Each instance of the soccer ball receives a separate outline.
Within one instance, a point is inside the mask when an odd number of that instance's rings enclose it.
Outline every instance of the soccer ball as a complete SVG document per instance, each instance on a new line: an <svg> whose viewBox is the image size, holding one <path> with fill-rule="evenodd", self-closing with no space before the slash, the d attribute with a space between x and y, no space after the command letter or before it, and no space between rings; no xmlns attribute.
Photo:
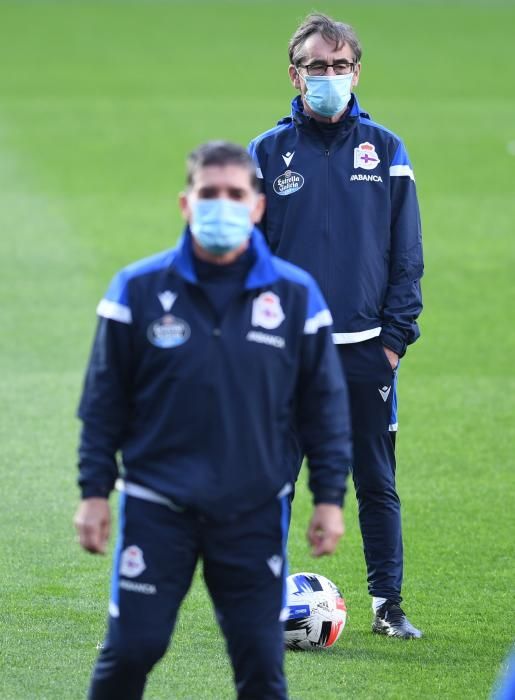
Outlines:
<svg viewBox="0 0 515 700"><path fill-rule="evenodd" d="M313 573L302 572L291 575L287 578L287 597L288 617L285 624L285 644L288 649L305 649L326 648L332 646L338 639L345 625L347 615L345 602L339 590L333 582L321 575Z"/></svg>

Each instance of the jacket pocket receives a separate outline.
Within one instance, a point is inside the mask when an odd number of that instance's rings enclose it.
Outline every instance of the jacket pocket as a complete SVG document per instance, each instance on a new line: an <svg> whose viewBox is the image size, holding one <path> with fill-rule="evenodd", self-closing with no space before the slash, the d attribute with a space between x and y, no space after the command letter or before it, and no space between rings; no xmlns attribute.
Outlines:
<svg viewBox="0 0 515 700"><path fill-rule="evenodd" d="M398 362L395 368L392 368L391 364L385 351L381 341L379 337L378 339L378 350L381 356L381 358L383 362L387 367L390 373L394 374L396 371L398 366Z"/></svg>

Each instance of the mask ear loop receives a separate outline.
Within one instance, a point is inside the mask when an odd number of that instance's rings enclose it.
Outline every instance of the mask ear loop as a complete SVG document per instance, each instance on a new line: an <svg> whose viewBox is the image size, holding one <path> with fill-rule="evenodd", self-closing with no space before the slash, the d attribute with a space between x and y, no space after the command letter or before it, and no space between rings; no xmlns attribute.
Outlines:
<svg viewBox="0 0 515 700"><path fill-rule="evenodd" d="M299 80L300 81L304 82L304 85L306 85L306 83L303 77L300 73L297 67L295 67L295 70L298 76ZM300 87L299 88L300 90Z"/></svg>

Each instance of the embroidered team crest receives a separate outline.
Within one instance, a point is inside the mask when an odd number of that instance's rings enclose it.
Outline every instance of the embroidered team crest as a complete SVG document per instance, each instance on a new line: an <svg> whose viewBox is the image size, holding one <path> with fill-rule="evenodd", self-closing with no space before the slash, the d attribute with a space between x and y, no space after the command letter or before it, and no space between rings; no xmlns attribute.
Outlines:
<svg viewBox="0 0 515 700"><path fill-rule="evenodd" d="M277 329L281 324L285 317L279 298L274 292L262 292L253 302L252 313L252 319L251 321L253 326L260 326L268 330Z"/></svg>
<svg viewBox="0 0 515 700"><path fill-rule="evenodd" d="M135 545L133 545L128 547L122 552L120 564L120 575L125 577L132 578L139 576L146 568L141 548Z"/></svg>
<svg viewBox="0 0 515 700"><path fill-rule="evenodd" d="M190 326L187 322L171 314L166 314L150 324L147 330L147 337L150 343L156 347L165 349L180 346L188 340L191 334Z"/></svg>
<svg viewBox="0 0 515 700"><path fill-rule="evenodd" d="M374 145L368 142L364 142L354 149L354 168L361 168L367 170L375 169L380 162L380 160L376 152Z"/></svg>

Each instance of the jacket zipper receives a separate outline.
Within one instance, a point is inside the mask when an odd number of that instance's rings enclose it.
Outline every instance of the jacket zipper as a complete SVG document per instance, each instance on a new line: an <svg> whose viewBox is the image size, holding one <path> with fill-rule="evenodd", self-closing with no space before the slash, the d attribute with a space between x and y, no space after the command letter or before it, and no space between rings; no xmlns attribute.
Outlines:
<svg viewBox="0 0 515 700"><path fill-rule="evenodd" d="M325 242L328 246L330 230L329 229L330 220L329 222L330 212L330 196L329 192L330 188L330 150L326 148L325 153L327 166L326 171L326 210L325 233ZM324 270L325 284L327 290L329 287L329 280L328 278L329 274L327 270ZM327 291L323 290L323 294L325 295Z"/></svg>

